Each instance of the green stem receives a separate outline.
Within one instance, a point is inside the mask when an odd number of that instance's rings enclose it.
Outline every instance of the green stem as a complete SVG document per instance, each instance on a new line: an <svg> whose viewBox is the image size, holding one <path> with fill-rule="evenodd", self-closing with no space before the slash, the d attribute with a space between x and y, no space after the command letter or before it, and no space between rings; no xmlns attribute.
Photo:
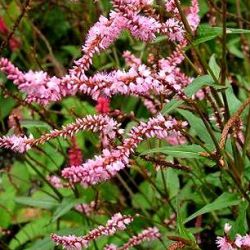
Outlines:
<svg viewBox="0 0 250 250"><path fill-rule="evenodd" d="M246 130L244 138L245 136L245 142L243 146L242 153L242 159L244 164L245 160L246 154L248 148L250 137L250 107L249 109L247 119Z"/></svg>
<svg viewBox="0 0 250 250"><path fill-rule="evenodd" d="M28 155L27 155L25 160L28 162L31 167L40 177L54 192L57 196L59 198L55 198L58 200L62 200L63 197L61 193L48 181L40 171L36 168L32 162L32 160L34 160L33 158ZM40 164L39 161L38 163Z"/></svg>
<svg viewBox="0 0 250 250"><path fill-rule="evenodd" d="M112 52L113 52L116 64L118 67L118 68L122 68L121 67L119 59L116 48L113 46L112 48Z"/></svg>
<svg viewBox="0 0 250 250"><path fill-rule="evenodd" d="M221 85L226 85L227 66L226 57L226 41L227 37L226 30L226 16L227 6L227 2L228 1L224 0L222 2L222 9L223 7L222 16L223 29L222 40L222 54L221 73ZM223 90L222 94L223 100L225 107L225 122L227 122L230 116L229 106L225 92Z"/></svg>

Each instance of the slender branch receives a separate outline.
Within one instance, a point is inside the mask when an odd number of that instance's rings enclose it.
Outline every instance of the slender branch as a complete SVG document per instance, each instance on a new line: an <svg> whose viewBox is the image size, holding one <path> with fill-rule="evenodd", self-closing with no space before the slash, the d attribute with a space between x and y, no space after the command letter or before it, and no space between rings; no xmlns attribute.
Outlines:
<svg viewBox="0 0 250 250"><path fill-rule="evenodd" d="M221 138L219 143L220 149L222 149L223 151L226 142L227 136L229 133L231 127L238 121L240 116L244 110L250 103L250 97L247 98L247 99L239 108L231 117L226 124L222 132Z"/></svg>
<svg viewBox="0 0 250 250"><path fill-rule="evenodd" d="M2 42L0 46L0 54L1 54L3 50L7 45L10 39L11 39L15 32L21 22L22 19L27 11L28 11L31 0L26 0L22 8L21 14L20 14L15 22L13 27L10 33L8 34L7 39Z"/></svg>

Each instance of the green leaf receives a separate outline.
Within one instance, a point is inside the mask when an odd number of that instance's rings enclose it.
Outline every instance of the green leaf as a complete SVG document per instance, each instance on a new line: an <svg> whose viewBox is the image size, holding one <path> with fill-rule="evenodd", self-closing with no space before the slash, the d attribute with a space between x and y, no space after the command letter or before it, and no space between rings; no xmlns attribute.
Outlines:
<svg viewBox="0 0 250 250"><path fill-rule="evenodd" d="M235 113L241 105L242 104L240 100L236 97L232 87L230 86L226 91L225 93L229 104L229 109L231 114Z"/></svg>
<svg viewBox="0 0 250 250"><path fill-rule="evenodd" d="M139 188L141 192L134 195L133 195L132 199L132 203L135 208L144 209L152 209L152 208L156 202L155 193L155 191L151 185L147 182L143 182L140 186Z"/></svg>
<svg viewBox="0 0 250 250"><path fill-rule="evenodd" d="M241 234L242 235L246 234L248 230L247 221L247 213L248 203L249 202L245 201L241 203L238 210L239 212L238 216L231 230L230 235L234 236L233 237L237 234Z"/></svg>
<svg viewBox="0 0 250 250"><path fill-rule="evenodd" d="M52 224L49 224L49 217L43 217L29 223L20 229L20 230L12 239L9 245L10 249L25 249L24 247L20 248L20 246L23 246L26 242L31 241L32 241L36 238L52 232L56 230L56 226Z"/></svg>
<svg viewBox="0 0 250 250"><path fill-rule="evenodd" d="M181 207L179 199L177 199L177 228L179 232L180 236L186 239L190 239L191 241L195 241L195 239L192 233L188 231L185 227L183 220L183 215L181 209Z"/></svg>
<svg viewBox="0 0 250 250"><path fill-rule="evenodd" d="M150 43L154 44L162 42L168 39L167 38L166 36L158 36Z"/></svg>
<svg viewBox="0 0 250 250"><path fill-rule="evenodd" d="M58 206L53 215L51 221L54 222L59 218L61 217L72 209L75 205L79 204L85 200L86 199L81 198L77 199L74 197L65 197L62 201Z"/></svg>
<svg viewBox="0 0 250 250"><path fill-rule="evenodd" d="M204 25L200 25L198 29L198 33L199 37L213 36L217 36L222 35L223 31L223 28L221 27L213 27L206 24L202 24ZM231 28L227 28L226 31L227 34L249 34L250 32L250 30L242 29Z"/></svg>
<svg viewBox="0 0 250 250"><path fill-rule="evenodd" d="M241 59L244 59L244 55L241 49L241 41L240 37L236 37L232 39L229 39L231 40L227 43L227 47L230 53Z"/></svg>
<svg viewBox="0 0 250 250"><path fill-rule="evenodd" d="M25 249L28 250L38 250L36 249L43 250L51 250L55 249L55 245L53 241L52 241L50 237L45 237L44 239L36 241L33 245L32 247Z"/></svg>
<svg viewBox="0 0 250 250"><path fill-rule="evenodd" d="M116 66L115 62L112 62L108 63L101 67L98 67L99 72L100 71L103 71L114 68L115 66L116 68Z"/></svg>
<svg viewBox="0 0 250 250"><path fill-rule="evenodd" d="M214 39L219 36L222 35L223 31L224 30L220 27L212 27L206 24L201 24L198 29L198 35L196 39L192 42L194 46ZM250 32L250 30L242 29L227 28L226 32L228 35L233 34L249 34ZM190 48L191 48L191 46L189 46L185 49Z"/></svg>
<svg viewBox="0 0 250 250"><path fill-rule="evenodd" d="M214 82L211 76L207 75L203 75L205 76L200 76L193 80L193 82L188 85L184 90L184 92L188 97L192 97L193 93L194 94L200 89L205 86L215 86ZM183 100L173 99L169 102L170 103L165 104L161 112L164 115L168 114L179 106L184 102Z"/></svg>
<svg viewBox="0 0 250 250"><path fill-rule="evenodd" d="M218 36L218 35L222 34L223 29L220 27L213 27L207 24L203 24L199 26L198 31L198 37L214 36Z"/></svg>
<svg viewBox="0 0 250 250"><path fill-rule="evenodd" d="M80 117L85 116L89 114L94 114L95 112L95 108L87 102L86 101L82 101L78 99L72 97L68 97L70 98L65 99L61 102L63 107L61 112L67 117L67 119L64 124L66 125L68 123L75 121L75 119L76 118L72 117L72 109L76 115Z"/></svg>
<svg viewBox="0 0 250 250"><path fill-rule="evenodd" d="M60 47L67 52L67 53L75 58L80 57L81 53L81 49L80 51L79 46L67 45Z"/></svg>
<svg viewBox="0 0 250 250"><path fill-rule="evenodd" d="M50 130L51 128L51 126L47 124L48 123L42 121L28 120L22 120L20 123L21 127L30 128L44 128Z"/></svg>
<svg viewBox="0 0 250 250"><path fill-rule="evenodd" d="M250 30L244 29L229 28L227 28L226 31L227 34L250 34Z"/></svg>
<svg viewBox="0 0 250 250"><path fill-rule="evenodd" d="M54 171L58 170L58 169L64 162L64 156L60 151L60 145L64 145L62 143L66 141L62 138L57 138L49 144L49 143L42 145L42 147L45 153L43 154L34 150L31 150L29 153L33 158L38 160L38 161L49 169L49 170Z"/></svg>
<svg viewBox="0 0 250 250"><path fill-rule="evenodd" d="M204 206L204 207L199 210L187 218L185 219L184 223L186 223L190 221L198 216L206 213L210 213L214 211L224 209L233 206L237 205L242 201L234 194L225 192L220 196L213 202Z"/></svg>
<svg viewBox="0 0 250 250"><path fill-rule="evenodd" d="M77 200L73 197L67 197L62 200L62 201L58 206L52 217L51 221L54 222L59 218L65 214L73 208L71 207L73 207L77 204Z"/></svg>
<svg viewBox="0 0 250 250"><path fill-rule="evenodd" d="M27 248L24 249L26 250L51 250L55 249L55 243L51 240L51 236L50 238L49 236L42 239L37 240L31 247ZM71 228L72 227L68 228L62 229L58 231L53 232L60 235L67 235L72 234L77 235L81 235L84 230L84 227L75 228Z"/></svg>
<svg viewBox="0 0 250 250"><path fill-rule="evenodd" d="M152 205L142 194L138 193L136 194L134 194L132 198L132 204L134 208L143 209L149 209L149 211L152 207Z"/></svg>
<svg viewBox="0 0 250 250"><path fill-rule="evenodd" d="M194 158L198 159L203 157L199 154L202 152L204 152L204 149L198 145L192 144L194 145L186 145L170 146L166 146L152 149L144 151L142 154L142 155L155 153L161 153L175 157L182 158Z"/></svg>
<svg viewBox="0 0 250 250"><path fill-rule="evenodd" d="M193 45L198 45L202 43L204 43L211 40L215 39L217 36L218 35L212 35L208 36L202 37L196 39L193 41ZM191 46L188 46L186 49L186 50L191 48Z"/></svg>
<svg viewBox="0 0 250 250"><path fill-rule="evenodd" d="M210 58L209 62L209 66L213 72L217 79L219 79L220 75L220 71L221 71L219 66L216 61L215 56L215 54L213 54Z"/></svg>
<svg viewBox="0 0 250 250"><path fill-rule="evenodd" d="M12 98L5 98L2 96L0 96L0 120L2 120L9 115L11 111L14 107L16 103Z"/></svg>
<svg viewBox="0 0 250 250"><path fill-rule="evenodd" d="M166 188L168 192L169 198L170 199L171 199L177 195L180 189L180 184L177 171L171 168L166 168L168 169L162 169L161 171L157 171L156 180L157 185L161 190L165 191L165 189L164 185L166 185Z"/></svg>
<svg viewBox="0 0 250 250"><path fill-rule="evenodd" d="M9 26L13 25L13 22L15 21L12 21L17 19L20 14L20 9L18 5L15 1L10 1L10 5L9 3L8 6L7 13L9 13L10 14L11 12L11 19L8 14L6 16L6 18L9 17L9 20L6 20L8 25Z"/></svg>
<svg viewBox="0 0 250 250"><path fill-rule="evenodd" d="M193 42L192 41L193 45L197 45L214 39L221 34L222 34L222 28L220 27L212 27L208 25L204 24L203 24L198 27L198 35L194 41ZM191 46L188 46L188 48L191 48Z"/></svg>
<svg viewBox="0 0 250 250"><path fill-rule="evenodd" d="M105 201L114 202L116 202L120 197L120 192L119 188L115 185L109 182L105 182L99 185L100 189L99 188L100 195ZM110 195L110 190L112 190L112 195Z"/></svg>
<svg viewBox="0 0 250 250"><path fill-rule="evenodd" d="M201 119L193 114L194 113L188 112L190 111L182 110L178 109L178 111L188 122L191 127L195 133L197 135L208 145L214 145L213 141L210 136L206 128L206 127Z"/></svg>
<svg viewBox="0 0 250 250"><path fill-rule="evenodd" d="M8 228L8 227L11 223L15 206L14 200L15 194L15 192L11 190L7 190L9 191L1 192L0 197L0 205L1 203L0 210L0 227Z"/></svg>
<svg viewBox="0 0 250 250"><path fill-rule="evenodd" d="M17 203L28 206L42 208L46 209L50 209L58 205L58 202L53 199L47 198L39 198L23 197L16 197L15 200Z"/></svg>

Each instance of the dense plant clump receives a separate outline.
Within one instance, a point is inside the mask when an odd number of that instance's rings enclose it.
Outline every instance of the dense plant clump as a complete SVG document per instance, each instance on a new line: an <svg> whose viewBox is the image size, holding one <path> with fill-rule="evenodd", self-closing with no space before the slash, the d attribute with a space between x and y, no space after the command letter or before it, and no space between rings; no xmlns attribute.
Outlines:
<svg viewBox="0 0 250 250"><path fill-rule="evenodd" d="M1 89L0 104L1 131L0 142L1 165L0 222L0 249L23 249L36 250L65 249L69 250L94 249L117 250L140 249L214 249L225 250L250 249L249 223L250 135L249 87L250 73L249 43L250 25L247 1L173 0L156 1L152 0L114 0L49 2L25 0L22 4L15 1L4 1L0 5L0 36L2 40L0 48L0 83ZM83 34L85 38L80 52L79 46Z"/></svg>

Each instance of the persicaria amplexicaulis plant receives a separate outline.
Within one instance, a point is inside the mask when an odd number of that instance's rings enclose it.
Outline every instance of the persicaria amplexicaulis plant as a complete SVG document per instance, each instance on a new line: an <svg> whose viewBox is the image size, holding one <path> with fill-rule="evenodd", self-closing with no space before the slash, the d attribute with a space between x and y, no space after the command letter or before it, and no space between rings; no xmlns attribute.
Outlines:
<svg viewBox="0 0 250 250"><path fill-rule="evenodd" d="M235 0L235 6L225 0L220 1L192 0L188 1L170 0L159 1L147 0L101 0L90 4L95 11L96 17L82 16L86 22L96 19L88 28L81 49L81 55L77 56L73 46L63 46L63 50L70 52L75 57L67 70L58 62L64 58L64 65L70 65L63 53L57 59L49 42L41 30L32 23L31 30L45 44L50 54L45 58L51 63L41 65L37 59L39 67L29 66L22 54L19 61L7 54L0 57L0 70L6 78L1 85L2 94L13 101L3 114L2 125L3 132L0 138L1 155L17 162L13 171L11 166L3 170L4 175L0 182L13 185L13 200L20 205L28 205L30 210L19 212L13 221L18 225L27 221L19 218L23 214L42 218L32 225L25 226L4 249L14 249L19 244L26 249L38 249L47 241L49 250L57 247L70 250L91 249L119 250L136 249L218 249L223 250L250 249L249 216L250 116L246 111L250 103L248 82L250 65L248 44L249 22L242 8L250 4ZM26 1L12 31L6 26L0 12L0 34L7 36L0 47L1 52L11 40L22 19L33 7L30 1ZM34 234L38 241L34 245L21 235L32 226L45 229ZM24 165L31 179L22 172L19 182L28 181L29 189L14 181L18 165ZM64 11L69 7L71 14L77 13L77 6L85 5L80 0L62 4ZM228 64L228 60L236 58L245 68L244 74ZM225 219L234 225L225 223L223 236L216 237ZM14 205L7 205L6 210L10 215L15 210ZM78 14L73 27L81 27ZM231 40L227 37L236 34L241 36ZM51 20L62 17L54 15ZM22 43L27 47L28 40ZM233 23L233 28L226 27Z"/></svg>

